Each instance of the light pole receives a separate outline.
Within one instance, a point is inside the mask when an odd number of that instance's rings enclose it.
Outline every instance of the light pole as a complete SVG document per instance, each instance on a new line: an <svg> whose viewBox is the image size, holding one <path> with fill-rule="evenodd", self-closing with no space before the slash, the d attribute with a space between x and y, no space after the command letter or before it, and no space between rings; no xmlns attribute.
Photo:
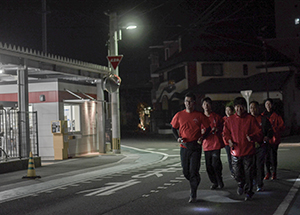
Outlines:
<svg viewBox="0 0 300 215"><path fill-rule="evenodd" d="M121 135L120 128L120 112L119 93L119 89L117 89L117 90L111 93L111 105L112 127L112 149L114 153L120 153L120 133ZM108 55L118 57L118 41L122 39L121 36L121 28L119 28L117 12L111 12L107 15L109 15L109 36ZM118 66L114 67L114 65L112 69L114 75L116 75L116 77L119 77L119 71ZM137 27L133 25L130 26L127 26L126 29L134 29Z"/></svg>
<svg viewBox="0 0 300 215"><path fill-rule="evenodd" d="M111 105L112 127L112 147L113 153L120 153L120 115L119 94L119 89L115 90L117 91L111 93ZM111 56L118 56L118 19L117 14L114 12L109 14L109 38L108 55ZM117 66L116 68L112 70L115 75L119 76L119 70Z"/></svg>

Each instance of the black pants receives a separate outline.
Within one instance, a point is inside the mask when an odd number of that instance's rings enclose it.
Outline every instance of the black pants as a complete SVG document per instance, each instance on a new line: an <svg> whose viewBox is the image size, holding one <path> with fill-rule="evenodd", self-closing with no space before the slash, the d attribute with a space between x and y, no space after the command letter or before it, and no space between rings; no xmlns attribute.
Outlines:
<svg viewBox="0 0 300 215"><path fill-rule="evenodd" d="M254 159L254 166L253 175L255 180L258 187L262 188L264 184L263 183L263 182L265 175L264 167L266 154L266 145L262 145L258 148L256 148L256 153Z"/></svg>
<svg viewBox="0 0 300 215"><path fill-rule="evenodd" d="M253 193L253 190L252 192L253 186L253 161L254 155L248 155L240 157L232 156L232 164L234 172L235 179L237 182L239 187L243 188L245 193L251 195L252 197Z"/></svg>
<svg viewBox="0 0 300 215"><path fill-rule="evenodd" d="M219 150L205 151L204 154L205 154L206 170L209 178L212 183L216 185L220 185L223 183L222 176L222 163L220 157L220 148Z"/></svg>
<svg viewBox="0 0 300 215"><path fill-rule="evenodd" d="M195 145L189 149L183 148L181 148L180 153L181 159L181 163L183 170L183 174L187 180L189 180L191 192L191 197L196 199L197 195L197 190L201 180L199 172L200 168L200 163L202 150L200 146L197 142L193 143L198 145Z"/></svg>
<svg viewBox="0 0 300 215"><path fill-rule="evenodd" d="M231 150L229 146L230 145L225 145L225 149L227 154L227 156L229 167L231 174L233 174L232 163Z"/></svg>
<svg viewBox="0 0 300 215"><path fill-rule="evenodd" d="M277 159L278 145L276 144L267 144L266 162L266 169L267 173L271 174L271 170L272 168L272 172L276 174L277 170Z"/></svg>

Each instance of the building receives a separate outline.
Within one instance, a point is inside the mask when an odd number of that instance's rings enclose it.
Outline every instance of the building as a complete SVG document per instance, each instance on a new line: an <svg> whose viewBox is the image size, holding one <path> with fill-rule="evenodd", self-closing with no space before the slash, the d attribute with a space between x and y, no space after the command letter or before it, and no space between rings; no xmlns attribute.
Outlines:
<svg viewBox="0 0 300 215"><path fill-rule="evenodd" d="M170 42L164 44L163 46L151 47L152 52L151 59L152 65L151 76L153 85L152 96L152 102L155 112L156 124L159 132L163 132L163 128L169 128L169 123L174 114L184 108L183 101L184 96L187 91L192 91L197 95L198 101L207 96L211 97L213 101L214 110L221 115L224 115L225 105L238 96L242 96L241 91L251 90L252 94L248 101L255 100L262 104L265 99L269 97L275 99L280 106L279 110L283 116L288 127L290 127L293 114L300 116L297 98L300 94L298 72L298 68L288 57L267 45L261 40L250 38L245 39L242 41L232 41L224 40L210 36L206 38L202 38L195 42L190 46L181 48L181 40L173 41L173 44L179 44L172 47L179 47L172 56L165 55L167 49L169 49ZM199 101L197 109L202 109ZM165 56L163 61L159 56Z"/></svg>
<svg viewBox="0 0 300 215"><path fill-rule="evenodd" d="M106 136L110 134L105 133L105 122L108 118L108 108L107 95L104 91L105 86L104 83L114 83L104 81L110 78L111 71L107 67L69 59L62 57L44 53L0 43L0 104L2 104L0 113L1 131L1 148L5 150L9 154L10 158L19 157L28 157L29 151L33 151L33 155L51 159L56 158L56 152L63 149L64 156L61 159L85 153L94 152L106 152ZM63 147L56 151L57 142L56 135L60 135ZM29 113L34 113L34 118Z"/></svg>

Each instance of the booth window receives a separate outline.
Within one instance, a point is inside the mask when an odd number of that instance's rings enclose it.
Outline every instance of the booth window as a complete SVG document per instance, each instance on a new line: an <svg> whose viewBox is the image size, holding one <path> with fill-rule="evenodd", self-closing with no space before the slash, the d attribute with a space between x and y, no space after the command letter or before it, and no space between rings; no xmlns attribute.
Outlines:
<svg viewBox="0 0 300 215"><path fill-rule="evenodd" d="M78 104L65 104L64 107L64 112L65 120L67 121L68 127L68 132L76 132L80 131L80 105Z"/></svg>

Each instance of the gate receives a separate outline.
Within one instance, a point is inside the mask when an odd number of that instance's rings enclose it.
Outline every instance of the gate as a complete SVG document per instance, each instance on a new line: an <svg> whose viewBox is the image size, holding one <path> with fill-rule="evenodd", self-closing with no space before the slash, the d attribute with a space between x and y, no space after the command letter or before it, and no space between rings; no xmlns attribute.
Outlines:
<svg viewBox="0 0 300 215"><path fill-rule="evenodd" d="M29 118L29 132L30 150L34 156L39 156L38 145L38 131L37 116L37 112L20 112L16 110L10 109L0 109L0 161L11 159L22 158L22 154L27 147L20 143L25 141L21 141L21 137L24 136L21 132L20 125L22 123L22 119Z"/></svg>

